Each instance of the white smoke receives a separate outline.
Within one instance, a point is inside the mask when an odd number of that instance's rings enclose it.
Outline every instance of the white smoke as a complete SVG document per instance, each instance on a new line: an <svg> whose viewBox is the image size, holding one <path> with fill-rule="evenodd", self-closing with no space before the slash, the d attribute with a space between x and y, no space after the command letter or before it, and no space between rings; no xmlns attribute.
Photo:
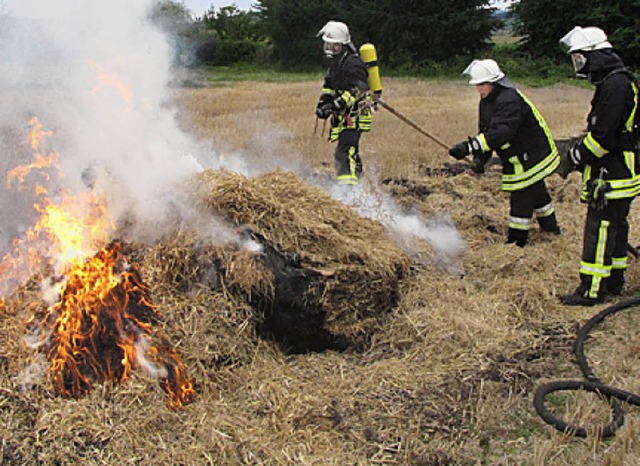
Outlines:
<svg viewBox="0 0 640 466"><path fill-rule="evenodd" d="M34 353L35 362L34 361L24 369L18 377L18 383L21 393L27 392L33 389L33 387L38 385L46 379L48 364L44 355L38 353Z"/></svg>
<svg viewBox="0 0 640 466"><path fill-rule="evenodd" d="M423 220L418 214L403 212L390 196L365 179L355 186L334 185L330 191L332 197L355 209L358 213L364 217L376 220L383 224L393 239L409 253L417 257L415 240L424 240L430 244L432 251L431 261L441 267L448 273L454 275L464 275L464 269L461 257L466 248L466 244L449 215L445 212L435 214L427 220Z"/></svg>
<svg viewBox="0 0 640 466"><path fill-rule="evenodd" d="M5 0L6 14L0 16L0 146L9 156L2 164L4 169L31 162L32 151L15 148L28 131L27 122L36 116L45 130L52 130L51 149L59 153L63 179L58 183L66 188L81 190L96 184L107 193L111 213L118 221L126 216L126 222L160 228L169 215L176 184L203 168L196 157L201 149L178 126L168 98L168 84L171 79L171 50L166 38L147 18L154 0L115 0L110 2L63 0ZM7 237L18 235L30 223L24 212L15 212L10 198L16 194L3 193L2 220L15 219L3 227L2 238L6 247Z"/></svg>

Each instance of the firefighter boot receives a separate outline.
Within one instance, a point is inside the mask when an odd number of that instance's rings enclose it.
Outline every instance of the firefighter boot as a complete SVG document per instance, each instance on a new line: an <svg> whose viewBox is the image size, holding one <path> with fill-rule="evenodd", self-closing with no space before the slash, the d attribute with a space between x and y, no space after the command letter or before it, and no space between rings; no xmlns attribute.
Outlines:
<svg viewBox="0 0 640 466"><path fill-rule="evenodd" d="M538 223L541 229L546 232L557 235L561 235L561 231L556 218L555 213L551 213L553 214L543 217L538 217Z"/></svg>
<svg viewBox="0 0 640 466"><path fill-rule="evenodd" d="M589 297L590 280L585 278L574 292L570 294L560 296L560 300L563 305L572 306L591 306L604 303L605 299L604 293L600 292L597 297Z"/></svg>
<svg viewBox="0 0 640 466"><path fill-rule="evenodd" d="M522 230L511 228L508 229L508 234L506 244L515 243L518 247L523 247L527 244L528 236L528 230Z"/></svg>
<svg viewBox="0 0 640 466"><path fill-rule="evenodd" d="M625 282L624 271L620 269L613 269L610 276L604 280L604 287L607 294L614 296L618 296L622 294L623 287Z"/></svg>

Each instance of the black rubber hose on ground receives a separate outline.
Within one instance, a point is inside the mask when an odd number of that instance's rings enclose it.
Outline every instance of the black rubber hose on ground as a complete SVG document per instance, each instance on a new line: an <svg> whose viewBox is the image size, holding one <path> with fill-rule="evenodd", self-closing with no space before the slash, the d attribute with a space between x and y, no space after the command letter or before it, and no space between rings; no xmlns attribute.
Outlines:
<svg viewBox="0 0 640 466"><path fill-rule="evenodd" d="M570 380L566 381L557 381L544 384L537 389L534 398L534 406L538 414L546 423L551 425L561 432L583 438L587 437L589 431L583 427L570 424L552 414L545 406L545 397L552 392L567 390L584 390L602 395L611 403L612 415L612 421L607 425L591 431L605 438L613 436L618 428L624 424L624 413L616 399L635 405L640 406L640 395L628 392L603 384L590 368L584 353L584 343L589 333L595 325L601 322L608 316L617 312L640 304L640 297L619 302L602 310L583 325L579 331L574 346L574 352L581 370L587 380L581 381Z"/></svg>

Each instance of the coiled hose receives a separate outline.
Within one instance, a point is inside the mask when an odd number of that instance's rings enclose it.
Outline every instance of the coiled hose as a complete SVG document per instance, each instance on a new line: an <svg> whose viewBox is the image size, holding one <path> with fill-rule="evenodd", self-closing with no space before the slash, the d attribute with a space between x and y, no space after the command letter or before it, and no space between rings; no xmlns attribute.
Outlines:
<svg viewBox="0 0 640 466"><path fill-rule="evenodd" d="M612 419L608 425L591 431L598 432L602 438L608 438L613 436L618 428L624 424L624 413L616 399L635 405L640 407L640 396L602 383L590 368L584 353L584 343L588 333L608 316L617 312L640 304L640 297L635 297L615 304L604 309L587 321L579 331L574 346L574 351L580 368L586 379L581 381L574 380L556 381L544 384L537 389L534 398L534 406L538 414L546 423L551 425L561 432L583 438L587 437L588 431L583 427L571 424L552 414L545 406L545 397L552 392L567 390L584 390L602 395L611 403Z"/></svg>

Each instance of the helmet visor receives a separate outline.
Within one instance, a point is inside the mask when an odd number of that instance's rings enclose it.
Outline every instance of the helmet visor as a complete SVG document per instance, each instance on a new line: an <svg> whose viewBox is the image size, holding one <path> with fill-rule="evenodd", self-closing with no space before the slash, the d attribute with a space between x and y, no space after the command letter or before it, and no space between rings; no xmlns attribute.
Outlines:
<svg viewBox="0 0 640 466"><path fill-rule="evenodd" d="M325 55L329 57L334 56L340 53L342 49L342 44L341 44L337 42L327 42L325 41L323 45L323 50Z"/></svg>
<svg viewBox="0 0 640 466"><path fill-rule="evenodd" d="M584 75L584 69L587 63L587 57L582 53L576 53L571 54L572 63L574 70L577 75Z"/></svg>

